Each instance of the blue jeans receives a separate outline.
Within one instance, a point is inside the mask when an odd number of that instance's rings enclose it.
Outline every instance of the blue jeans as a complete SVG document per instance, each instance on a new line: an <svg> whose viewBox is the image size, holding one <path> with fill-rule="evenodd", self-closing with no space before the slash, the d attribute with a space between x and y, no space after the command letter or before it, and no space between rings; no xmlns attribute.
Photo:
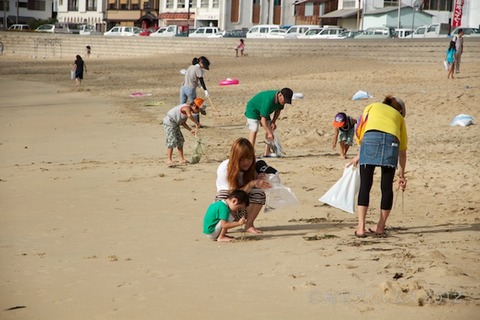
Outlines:
<svg viewBox="0 0 480 320"><path fill-rule="evenodd" d="M180 89L180 104L187 103L188 101L193 102L195 98L197 98L196 92L196 88L189 87L185 86L182 86ZM200 113L196 113L198 114L193 114L194 118L200 123Z"/></svg>
<svg viewBox="0 0 480 320"><path fill-rule="evenodd" d="M396 168L398 163L399 149L399 141L395 136L387 133L376 131L367 131L364 136L361 142L359 164L362 165L368 165L392 167Z"/></svg>

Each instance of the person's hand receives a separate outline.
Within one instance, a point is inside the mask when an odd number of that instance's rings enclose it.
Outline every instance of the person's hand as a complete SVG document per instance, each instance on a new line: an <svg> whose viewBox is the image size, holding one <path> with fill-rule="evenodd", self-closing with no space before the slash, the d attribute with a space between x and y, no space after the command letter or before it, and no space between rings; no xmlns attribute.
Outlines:
<svg viewBox="0 0 480 320"><path fill-rule="evenodd" d="M402 189L400 190L405 191L407 183L407 181L405 177L399 177L398 186L399 184L399 189Z"/></svg>
<svg viewBox="0 0 480 320"><path fill-rule="evenodd" d="M246 222L246 221L245 217L243 217L238 221L239 225L240 226L244 225Z"/></svg>
<svg viewBox="0 0 480 320"><path fill-rule="evenodd" d="M271 122L271 128L272 130L276 130L277 126L275 122Z"/></svg>
<svg viewBox="0 0 480 320"><path fill-rule="evenodd" d="M208 90L205 90L204 93L206 98L210 97L209 96Z"/></svg>
<svg viewBox="0 0 480 320"><path fill-rule="evenodd" d="M271 187L270 183L262 179L258 179L254 180L254 187L257 188L262 189L266 189L271 188Z"/></svg>
<svg viewBox="0 0 480 320"><path fill-rule="evenodd" d="M273 133L269 132L267 132L266 135L266 141L268 142L272 142L274 141L274 137Z"/></svg>
<svg viewBox="0 0 480 320"><path fill-rule="evenodd" d="M358 164L359 160L359 155L356 156L345 166L350 167L352 164L355 168Z"/></svg>

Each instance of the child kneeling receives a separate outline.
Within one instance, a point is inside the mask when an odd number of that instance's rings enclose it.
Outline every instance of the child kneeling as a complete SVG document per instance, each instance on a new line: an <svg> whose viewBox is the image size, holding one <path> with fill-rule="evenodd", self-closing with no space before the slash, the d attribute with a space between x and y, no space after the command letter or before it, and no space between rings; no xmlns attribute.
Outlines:
<svg viewBox="0 0 480 320"><path fill-rule="evenodd" d="M226 242L234 240L236 238L226 235L228 229L234 228L245 224L245 218L241 218L239 221L235 222L231 212L235 212L246 208L249 204L249 196L244 190L234 190L229 195L227 199L212 203L208 208L205 214L203 228L203 233L207 235L207 237L213 240Z"/></svg>

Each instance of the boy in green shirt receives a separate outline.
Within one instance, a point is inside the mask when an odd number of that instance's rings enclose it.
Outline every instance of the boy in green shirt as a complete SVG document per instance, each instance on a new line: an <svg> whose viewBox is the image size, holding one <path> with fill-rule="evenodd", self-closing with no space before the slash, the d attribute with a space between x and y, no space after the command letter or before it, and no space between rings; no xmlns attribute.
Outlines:
<svg viewBox="0 0 480 320"><path fill-rule="evenodd" d="M248 206L249 202L248 194L242 190L235 190L230 193L227 199L212 203L208 208L205 214L203 228L203 233L207 235L207 237L213 240L224 242L232 241L236 238L226 235L228 229L240 226L245 224L245 219L243 216L239 221L235 222L231 212L236 212Z"/></svg>

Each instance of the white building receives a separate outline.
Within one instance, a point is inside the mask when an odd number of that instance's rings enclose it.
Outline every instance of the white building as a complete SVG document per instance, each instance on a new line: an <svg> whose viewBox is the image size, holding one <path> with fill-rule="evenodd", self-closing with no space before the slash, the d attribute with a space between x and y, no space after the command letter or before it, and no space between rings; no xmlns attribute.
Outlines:
<svg viewBox="0 0 480 320"><path fill-rule="evenodd" d="M104 20L107 2L106 0L53 0L58 22L81 23L95 26L97 30L105 31L105 24Z"/></svg>
<svg viewBox="0 0 480 320"><path fill-rule="evenodd" d="M38 0L34 1L30 0L0 0L0 8L3 12L1 22L0 24L4 25L9 26L13 24L26 24L33 19L44 20L51 18L53 14L53 0Z"/></svg>

